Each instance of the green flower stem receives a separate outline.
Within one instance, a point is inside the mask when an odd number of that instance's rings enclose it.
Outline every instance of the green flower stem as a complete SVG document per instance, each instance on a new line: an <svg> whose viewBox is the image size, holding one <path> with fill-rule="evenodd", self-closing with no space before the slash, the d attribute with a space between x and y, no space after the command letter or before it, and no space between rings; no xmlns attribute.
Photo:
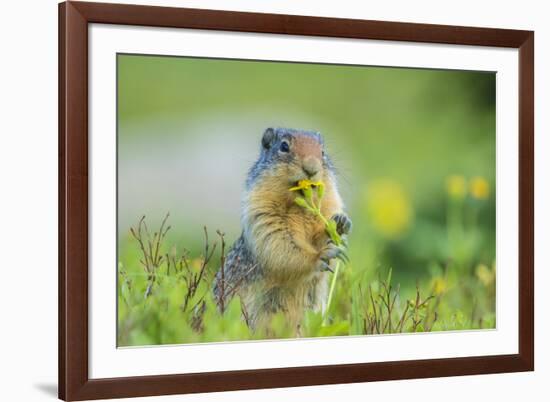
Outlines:
<svg viewBox="0 0 550 402"><path fill-rule="evenodd" d="M316 216L322 221L325 226L325 230L332 240L337 246L341 246L343 242L340 236L337 231L336 227L335 222L326 218L322 213L320 207L321 203L321 199L323 195L323 191L322 187L318 187L318 204L317 206L313 200L313 195L311 189L303 190L304 197L306 198L298 197L295 200L296 204L304 208Z"/></svg>
<svg viewBox="0 0 550 402"><path fill-rule="evenodd" d="M336 223L332 220L328 220L321 212L321 200L324 194L324 186L318 184L317 189L317 194L318 202L316 205L313 199L313 194L311 187L303 188L302 191L304 198L298 196L295 200L296 204L304 208L319 218L323 222L326 231L330 238L339 248L343 243L341 238L337 231ZM322 325L324 326L328 325L329 312L340 268L340 261L337 261L335 267L333 276L331 282L326 308L324 313Z"/></svg>
<svg viewBox="0 0 550 402"><path fill-rule="evenodd" d="M340 261L337 261L336 264L333 275L330 288L326 307L323 318L323 324L321 325L325 326L329 324L328 323L329 312L331 304L338 275L340 267Z"/></svg>

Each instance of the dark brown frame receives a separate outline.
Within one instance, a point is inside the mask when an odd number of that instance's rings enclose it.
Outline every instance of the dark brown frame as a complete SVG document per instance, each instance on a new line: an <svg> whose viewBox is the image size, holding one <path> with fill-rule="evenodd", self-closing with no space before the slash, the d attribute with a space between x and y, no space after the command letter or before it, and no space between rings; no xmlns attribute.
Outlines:
<svg viewBox="0 0 550 402"><path fill-rule="evenodd" d="M145 6L75 2L59 4L59 398L66 400L76 400L298 386L524 371L534 371L534 267L533 262L534 200L534 32L527 31L328 18ZM88 367L88 28L89 23L100 23L317 36L519 48L519 262L519 354L506 355L286 368L100 379L89 379Z"/></svg>

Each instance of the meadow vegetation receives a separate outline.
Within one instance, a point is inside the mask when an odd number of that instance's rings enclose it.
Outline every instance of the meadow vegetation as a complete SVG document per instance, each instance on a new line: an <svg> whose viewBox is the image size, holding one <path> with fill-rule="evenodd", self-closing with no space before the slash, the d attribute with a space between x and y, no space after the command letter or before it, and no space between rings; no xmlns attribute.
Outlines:
<svg viewBox="0 0 550 402"><path fill-rule="evenodd" d="M403 287L392 278L393 266L366 266L368 259L357 256L357 249L366 248L350 239L351 260L341 267L327 315L308 311L301 325L301 336L306 337L377 334L495 328L495 263L476 260L483 239L476 224L477 216L490 195L489 184L479 176L468 181L463 176L449 176L446 183L447 202L446 237L440 243L449 253L448 258L439 261L435 258L427 268L429 275L416 278L414 286ZM294 337L293 328L288 328L283 315L275 315L268 330L252 332L246 324L246 312L242 310L239 298L235 297L226 305L215 299L212 290L214 275L223 263L227 245L224 232L203 228L203 250L194 256L182 245L168 243L167 236L172 229L167 214L157 227L150 228L144 215L129 231L118 266L118 346L228 341ZM399 198L397 183L386 183L373 190L389 194L373 194L368 211L379 216L372 219L372 240L382 250L396 245L398 234L404 235L412 215L405 201ZM403 247L416 240L405 237ZM388 196L393 202L379 202ZM231 294L236 289L227 289L225 294Z"/></svg>

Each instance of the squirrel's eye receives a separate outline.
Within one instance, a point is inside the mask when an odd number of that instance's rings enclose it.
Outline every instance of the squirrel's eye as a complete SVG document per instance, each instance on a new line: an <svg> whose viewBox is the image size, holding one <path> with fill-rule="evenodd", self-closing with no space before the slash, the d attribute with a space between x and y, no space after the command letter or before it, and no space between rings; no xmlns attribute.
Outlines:
<svg viewBox="0 0 550 402"><path fill-rule="evenodd" d="M289 146L289 144L285 141L283 141L280 146L280 151L283 152L288 153L290 149Z"/></svg>

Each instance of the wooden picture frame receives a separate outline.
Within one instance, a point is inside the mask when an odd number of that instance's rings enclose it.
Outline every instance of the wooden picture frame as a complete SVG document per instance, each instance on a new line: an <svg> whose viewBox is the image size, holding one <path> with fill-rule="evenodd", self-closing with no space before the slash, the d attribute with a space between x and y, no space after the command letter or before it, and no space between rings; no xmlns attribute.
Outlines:
<svg viewBox="0 0 550 402"><path fill-rule="evenodd" d="M284 387L510 372L534 370L534 272L533 268L534 216L534 32L526 31L343 19L130 5L72 2L59 4L59 398L66 400L77 400ZM88 168L88 25L92 23L199 29L363 39L503 47L519 49L519 259L519 354L507 355L301 367L101 379L90 379L88 372Z"/></svg>

